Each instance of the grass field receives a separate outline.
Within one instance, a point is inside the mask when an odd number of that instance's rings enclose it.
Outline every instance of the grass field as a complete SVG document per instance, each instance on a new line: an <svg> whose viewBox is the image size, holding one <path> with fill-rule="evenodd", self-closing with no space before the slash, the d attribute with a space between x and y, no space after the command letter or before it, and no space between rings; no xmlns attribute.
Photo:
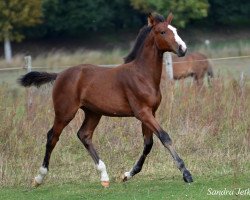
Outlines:
<svg viewBox="0 0 250 200"><path fill-rule="evenodd" d="M129 182L125 184L120 184L122 174L131 168L138 158L143 148L140 126L139 122L132 118L113 118L103 117L94 135L94 143L101 157L106 164L111 180L111 187L106 190L102 189L99 182L99 175L95 168L92 160L76 136L77 131L84 117L82 112L78 113L75 119L70 123L61 136L58 144L53 152L50 164L50 171L46 179L45 184L36 190L31 190L30 185L40 166L43 158L47 132L52 124L53 118L53 109L51 103L51 85L37 89L33 89L33 102L34 108L31 118L28 118L25 107L26 99L26 91L22 89L11 89L6 85L0 86L0 118L1 122L0 131L0 195L7 198L0 199L35 199L51 198L53 194L53 199L66 198L76 199L82 197L93 199L101 197L108 199L143 199L147 198L156 199L161 198L166 199L173 194L175 199L183 199L183 195L188 199L204 199L215 198L206 195L208 188L212 187L216 189L249 188L250 170L250 89L249 80L241 87L238 81L232 78L226 80L220 78L215 80L212 88L205 87L201 90L196 90L194 86L184 85L162 85L163 100L157 114L157 119L165 130L169 131L177 150L184 160L195 178L195 183L189 186L184 183L180 173L176 168L170 155L165 150L159 141L155 138L154 146L144 165L142 172ZM224 200L237 198L229 196L223 196Z"/></svg>
<svg viewBox="0 0 250 200"><path fill-rule="evenodd" d="M208 177L195 177L195 182L191 184L186 184L182 181L180 176L171 178L169 179L165 177L148 179L137 178L125 183L111 183L110 187L106 189L102 188L99 183L90 183L86 182L78 183L68 183L46 184L36 189L25 187L9 187L1 188L0 193L0 198L3 199L15 200L38 199L44 200L49 199L59 200L70 199L98 199L137 200L152 199L156 200L165 199L181 200L190 199L196 200L217 199L224 199L228 200L233 199L249 199L250 194L249 176L239 176L236 178L232 175L226 175L228 176ZM219 191L221 195L217 195ZM240 188L241 193L238 192ZM244 190L249 190L248 192Z"/></svg>

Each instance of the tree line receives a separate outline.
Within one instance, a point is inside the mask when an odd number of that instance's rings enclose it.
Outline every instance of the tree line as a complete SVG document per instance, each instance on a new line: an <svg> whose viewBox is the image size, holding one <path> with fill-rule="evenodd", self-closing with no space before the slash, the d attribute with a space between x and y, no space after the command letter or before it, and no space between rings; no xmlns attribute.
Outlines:
<svg viewBox="0 0 250 200"><path fill-rule="evenodd" d="M204 23L210 27L224 25L241 26L250 24L250 0L244 0L177 0L173 1L167 0L21 0L2 0L0 3L0 41L4 41L5 53L6 58L10 63L11 57L11 50L10 41L21 41L24 37L29 38L35 38L59 36L80 36L87 32L96 32L102 30L109 31L113 31L117 29L131 29L135 27L139 27L145 24L145 14L154 11L161 13L165 16L171 11L175 14L175 18L174 22L177 27L184 28L191 24L200 23Z"/></svg>

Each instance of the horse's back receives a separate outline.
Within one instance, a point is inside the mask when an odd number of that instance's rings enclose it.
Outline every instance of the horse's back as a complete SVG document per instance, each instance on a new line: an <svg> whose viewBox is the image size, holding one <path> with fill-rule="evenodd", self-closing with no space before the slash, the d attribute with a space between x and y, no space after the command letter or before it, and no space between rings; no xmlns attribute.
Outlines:
<svg viewBox="0 0 250 200"><path fill-rule="evenodd" d="M179 79L185 78L191 75L192 73L192 59L189 54L184 57L181 57L173 56L173 73L174 79L178 80Z"/></svg>
<svg viewBox="0 0 250 200"><path fill-rule="evenodd" d="M208 69L210 65L210 64L206 55L203 54L198 52L194 52L189 54L188 54L184 57L180 58L175 56L173 58L173 68L174 78L177 79L186 78L186 77L195 75L202 76Z"/></svg>
<svg viewBox="0 0 250 200"><path fill-rule="evenodd" d="M54 102L60 101L63 97L67 96L67 101L71 102L71 104L74 104L84 109L88 109L106 115L114 116L121 115L126 116L130 116L132 112L126 99L124 92L122 88L121 80L119 78L119 73L123 70L122 66L114 68L103 67L95 65L86 64L77 66L68 69L59 74L58 78L55 83L53 95Z"/></svg>
<svg viewBox="0 0 250 200"><path fill-rule="evenodd" d="M201 53L197 52L195 52L190 55L194 61L193 65L192 67L195 72L199 72L201 74L205 73L208 69L209 65L210 66L207 56Z"/></svg>
<svg viewBox="0 0 250 200"><path fill-rule="evenodd" d="M67 69L58 74L57 78L54 84L53 95L55 92L55 96L58 92L62 92L68 90L68 92L71 91L75 93L80 83L82 82L87 83L85 82L90 82L97 74L101 74L103 71L108 70L111 68L107 68L89 64L81 64L83 65L74 66Z"/></svg>
<svg viewBox="0 0 250 200"><path fill-rule="evenodd" d="M188 56L192 57L195 61L196 60L203 58L201 59L207 59L207 56L199 52L193 52L195 53L191 53L186 56Z"/></svg>

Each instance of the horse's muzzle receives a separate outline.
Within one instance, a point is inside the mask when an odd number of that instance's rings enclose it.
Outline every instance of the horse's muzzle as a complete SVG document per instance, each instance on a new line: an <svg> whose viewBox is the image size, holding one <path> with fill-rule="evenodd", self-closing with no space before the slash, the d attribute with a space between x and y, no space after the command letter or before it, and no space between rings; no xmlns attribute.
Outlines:
<svg viewBox="0 0 250 200"><path fill-rule="evenodd" d="M179 45L177 53L178 57L182 57L185 56L186 52L187 52L187 48L183 48L182 45Z"/></svg>

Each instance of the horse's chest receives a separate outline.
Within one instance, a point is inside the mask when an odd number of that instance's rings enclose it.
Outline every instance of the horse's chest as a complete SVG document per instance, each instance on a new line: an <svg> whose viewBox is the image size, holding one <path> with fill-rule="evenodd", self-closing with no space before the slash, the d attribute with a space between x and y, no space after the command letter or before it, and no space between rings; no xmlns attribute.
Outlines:
<svg viewBox="0 0 250 200"><path fill-rule="evenodd" d="M161 98L160 90L158 85L151 79L149 77L145 77L140 75L137 75L137 76L127 79L126 83L125 92L126 95L130 105L134 105L139 107L144 106L154 108L158 106L160 102Z"/></svg>

